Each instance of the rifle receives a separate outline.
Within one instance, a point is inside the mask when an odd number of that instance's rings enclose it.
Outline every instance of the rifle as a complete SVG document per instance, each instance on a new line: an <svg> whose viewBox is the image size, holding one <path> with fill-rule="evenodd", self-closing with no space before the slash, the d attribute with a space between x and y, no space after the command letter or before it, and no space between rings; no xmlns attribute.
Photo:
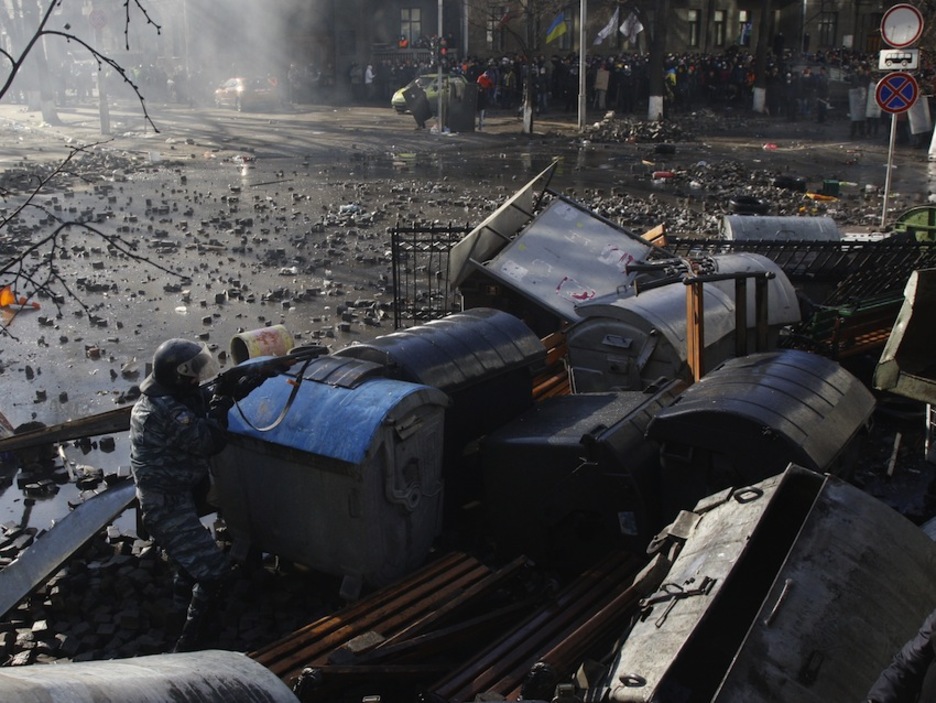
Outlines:
<svg viewBox="0 0 936 703"><path fill-rule="evenodd" d="M293 349L285 355L246 360L235 366L218 374L215 378L202 386L215 396L228 397L238 402L269 378L285 373L293 366L300 363L306 363L327 353L327 348L320 345L310 345Z"/></svg>

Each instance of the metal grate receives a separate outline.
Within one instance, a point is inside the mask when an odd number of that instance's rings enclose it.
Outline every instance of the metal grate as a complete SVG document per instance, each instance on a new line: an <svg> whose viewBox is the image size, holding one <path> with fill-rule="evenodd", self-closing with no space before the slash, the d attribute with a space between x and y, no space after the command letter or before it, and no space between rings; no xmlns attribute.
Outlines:
<svg viewBox="0 0 936 703"><path fill-rule="evenodd" d="M421 324L461 310L456 291L452 290L449 277L449 255L452 247L473 229L468 225L426 225L414 224L407 226L399 223L390 230L391 241L394 329L400 329Z"/></svg>
<svg viewBox="0 0 936 703"><path fill-rule="evenodd" d="M907 281L914 270L936 266L936 244L891 240L858 242L844 241L836 242L740 241L667 238L667 248L682 257L693 257L718 253L745 252L761 254L775 262L787 275L795 285L800 282L824 282L830 285L829 294L820 304L830 306L851 304L888 297L901 298Z"/></svg>

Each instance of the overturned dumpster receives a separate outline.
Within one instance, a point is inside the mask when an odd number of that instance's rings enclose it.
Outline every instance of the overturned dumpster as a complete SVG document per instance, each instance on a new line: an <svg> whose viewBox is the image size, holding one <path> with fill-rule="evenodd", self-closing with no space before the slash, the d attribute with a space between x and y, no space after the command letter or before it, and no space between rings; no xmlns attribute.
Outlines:
<svg viewBox="0 0 936 703"><path fill-rule="evenodd" d="M691 375L687 360L686 281L693 277L705 276L702 317L704 325L703 354L708 368L733 355L737 348L736 318L741 314L744 335L755 326L759 302L753 285L740 290L735 281L742 278L764 278L767 282L763 313L768 330L767 348L775 347L781 330L802 319L795 289L782 269L766 256L743 252L681 258L548 189L548 168L454 246L449 261L449 279L461 292L467 306L482 305L507 310L524 320L541 337L562 328L568 330L568 358L575 392L642 389L660 377L689 379Z"/></svg>
<svg viewBox="0 0 936 703"><path fill-rule="evenodd" d="M381 377L379 366L358 360L321 357L303 365L299 372L269 379L231 411L229 425L231 437L228 447L216 458L214 468L219 500L236 541L346 579L345 586L353 596L364 583L384 584L421 564L441 527L443 483L441 471L443 413L449 399L436 388Z"/></svg>
<svg viewBox="0 0 936 703"><path fill-rule="evenodd" d="M642 613L618 651L606 677L590 699L624 703L679 700L688 703L716 701L760 701L764 703L799 703L860 700L899 646L914 633L936 600L936 546L920 529L887 506L845 482L791 465L785 472L747 487L733 488L700 501L692 512L683 512L656 545L662 553L676 553L672 568L656 592L642 600Z"/></svg>
<svg viewBox="0 0 936 703"><path fill-rule="evenodd" d="M936 402L936 356L933 349L932 335L936 318L936 269L917 270L911 274L904 291L904 298L892 332L878 362L874 375L874 387L930 404Z"/></svg>
<svg viewBox="0 0 936 703"><path fill-rule="evenodd" d="M860 380L836 362L811 353L794 350L781 350L728 360L687 389L673 403L659 411L648 425L647 437L661 446L661 480L665 519L672 519L677 513L707 495L733 485L752 483L783 471L790 462L817 472L848 475L859 451L862 432L868 427L876 400Z"/></svg>
<svg viewBox="0 0 936 703"><path fill-rule="evenodd" d="M842 237L841 232L832 217L787 216L779 217L766 216L726 215L721 222L720 235L726 240L747 241L795 242L800 241L840 241Z"/></svg>

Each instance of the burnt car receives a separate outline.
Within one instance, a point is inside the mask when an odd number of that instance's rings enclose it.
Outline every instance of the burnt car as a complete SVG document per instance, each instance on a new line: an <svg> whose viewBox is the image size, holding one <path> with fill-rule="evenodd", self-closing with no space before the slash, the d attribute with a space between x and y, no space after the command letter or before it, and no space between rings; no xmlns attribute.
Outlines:
<svg viewBox="0 0 936 703"><path fill-rule="evenodd" d="M218 86L214 93L215 106L220 107L230 107L239 111L278 106L280 101L277 80L273 77L234 77L226 80Z"/></svg>

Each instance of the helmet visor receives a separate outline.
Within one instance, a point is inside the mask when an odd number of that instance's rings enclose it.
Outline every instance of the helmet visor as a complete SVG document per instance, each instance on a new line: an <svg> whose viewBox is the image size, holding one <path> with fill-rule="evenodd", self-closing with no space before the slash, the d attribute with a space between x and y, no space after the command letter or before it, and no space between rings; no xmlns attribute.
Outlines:
<svg viewBox="0 0 936 703"><path fill-rule="evenodd" d="M180 376L194 378L200 383L210 380L220 372L220 367L218 363L212 355L206 345L202 345L201 349L197 355L190 359L182 363L177 367L177 371Z"/></svg>

